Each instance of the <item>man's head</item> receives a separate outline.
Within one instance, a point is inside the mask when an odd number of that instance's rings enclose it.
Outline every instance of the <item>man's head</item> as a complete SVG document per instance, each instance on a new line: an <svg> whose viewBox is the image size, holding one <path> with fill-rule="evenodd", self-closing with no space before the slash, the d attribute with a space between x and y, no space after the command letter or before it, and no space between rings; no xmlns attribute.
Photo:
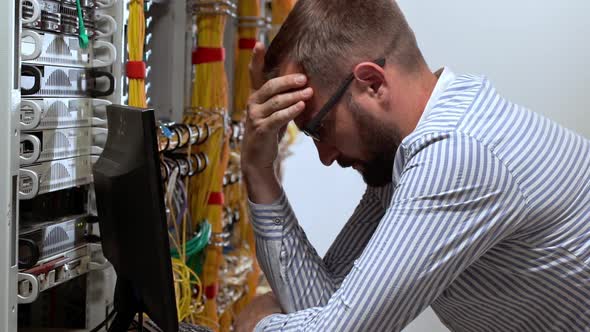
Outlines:
<svg viewBox="0 0 590 332"><path fill-rule="evenodd" d="M336 161L343 167L352 166L363 174L365 181L370 185L383 185L390 181L394 154L401 140L415 127L434 84L430 73L418 47L413 33L396 3L390 0L299 0L286 20L266 53L264 71L267 79L291 73L301 72L307 75L310 87L314 88L314 95L306 104L306 109L295 121L300 128L305 127L317 114L346 78L351 75L352 80L343 96L327 113L318 132L320 140L316 144L322 163L329 165ZM385 58L385 65L381 66L373 60Z"/></svg>

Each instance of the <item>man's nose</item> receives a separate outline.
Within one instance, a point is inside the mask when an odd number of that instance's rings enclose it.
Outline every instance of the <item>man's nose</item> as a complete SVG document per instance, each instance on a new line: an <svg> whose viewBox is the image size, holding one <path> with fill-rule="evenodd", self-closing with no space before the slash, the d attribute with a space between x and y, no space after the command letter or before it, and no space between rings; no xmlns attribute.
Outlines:
<svg viewBox="0 0 590 332"><path fill-rule="evenodd" d="M323 143L318 141L314 141L314 143L318 151L319 157L321 161L325 166L329 166L338 158L339 154L338 150L335 149L335 148L328 144Z"/></svg>

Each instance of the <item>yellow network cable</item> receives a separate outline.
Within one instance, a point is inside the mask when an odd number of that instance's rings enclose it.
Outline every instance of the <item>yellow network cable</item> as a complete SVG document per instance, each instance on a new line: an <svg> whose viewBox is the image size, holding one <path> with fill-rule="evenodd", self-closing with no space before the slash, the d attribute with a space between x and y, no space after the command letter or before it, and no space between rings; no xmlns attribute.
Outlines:
<svg viewBox="0 0 590 332"><path fill-rule="evenodd" d="M249 66L258 34L258 26L266 21L260 17L260 2L256 0L240 0L238 4L238 40L234 83L235 91L232 118L234 122L243 122L245 118L247 103L251 90L250 83ZM253 233L248 217L246 188L243 182L238 182L227 189L230 196L230 206L239 210L240 220L234 228L234 232L238 233L238 249L242 249L244 253L250 257L253 262L252 270L248 275L246 282L245 294L234 304L232 312L239 313L255 295L261 271L256 261L256 256ZM239 160L240 146L236 145L234 153L238 156L234 162L239 168ZM223 322L228 323L229 319L225 318Z"/></svg>
<svg viewBox="0 0 590 332"><path fill-rule="evenodd" d="M202 286L199 278L193 270L189 267L180 259L176 258L172 258L172 265L174 278L175 292L177 295L177 301L178 317L179 321L191 320L193 322L197 319L193 318L203 309L199 307L202 292ZM192 294L194 290L196 290L196 294Z"/></svg>
<svg viewBox="0 0 590 332"><path fill-rule="evenodd" d="M178 317L179 321L189 320L194 322L194 315L202 312L202 305L201 301L202 295L202 287L200 279L196 273L184 263L187 261L186 252L187 215L186 211L180 216L176 215L176 211L172 206L172 200L174 188L177 180L178 173L176 170L170 178L167 186L166 203L170 213L171 223L175 232L170 234L170 239L172 244L176 249L179 254L180 258L172 258L172 265L177 306ZM177 219L181 217L181 231L177 228Z"/></svg>
<svg viewBox="0 0 590 332"><path fill-rule="evenodd" d="M212 244L206 248L200 288L207 298L203 308L183 296L179 297L179 318L189 321L207 325L217 331L229 330L234 315L254 296L260 273L255 263L255 270L248 275L246 296L233 306L230 303L223 313L218 312L217 297L220 282L219 278L220 268L224 261L222 246L214 237L223 233L223 197L230 208L239 210L241 219L234 232L238 232L239 243L235 254L255 258L253 232L247 221L247 213L245 188L239 184L223 188L223 181L230 157L229 137L225 122L228 105L227 84L223 60L223 39L226 20L225 14L212 8L201 9L196 17L198 34L197 39L198 46L193 56L194 72L191 106L184 119L186 123L197 125L201 128L209 128L210 132L209 139L202 145L193 147L189 153L204 152L208 157L209 163L205 171L193 177L189 182L190 209L194 225L206 219L210 222L213 235ZM230 116L234 122L243 121L246 102L250 91L247 66L252 55L252 42L257 36L257 28L241 26L239 33L239 47L237 51L236 94L233 99L234 113ZM178 292L187 295L186 288L196 287L190 284L192 274L184 270L182 257L173 264L179 281ZM285 1L273 1L274 23L281 24L295 2L291 0ZM260 15L258 0L240 0L239 16L256 17ZM239 154L239 147L234 147L234 153Z"/></svg>
<svg viewBox="0 0 590 332"><path fill-rule="evenodd" d="M129 7L129 15L127 32L128 48L129 62L142 62L144 54L145 28L144 1L142 0L130 0ZM145 79L141 78L133 78L129 77L129 96L128 105L136 107L146 107ZM128 77L129 75L129 65L128 67Z"/></svg>
<svg viewBox="0 0 590 332"><path fill-rule="evenodd" d="M190 210L195 222L200 222L206 218L210 223L213 234L218 234L222 232L222 213L221 198L223 176L226 168L229 153L228 148L228 137L226 133L225 118L228 106L227 91L227 82L223 59L223 38L226 20L225 14L213 12L197 15L198 47L193 57L194 71L194 77L190 110L185 117L185 122L202 126L207 123L212 132L206 143L194 149L192 153L203 152L208 156L209 164L205 171L192 178L189 185L191 198L190 203ZM222 257L222 251L220 246L210 245L205 250L205 263L203 267L202 279L206 297L204 312L196 317L199 322L206 323L215 330L220 329L216 300L218 285L218 272ZM212 202L211 197L216 197L216 202Z"/></svg>
<svg viewBox="0 0 590 332"><path fill-rule="evenodd" d="M234 82L235 92L233 102L234 106L232 116L232 120L238 122L242 120L244 116L248 99L250 92L250 79L248 67L252 57L253 49L255 43L258 35L258 29L255 25L257 22L251 18L260 17L260 12L259 1L255 0L242 0L238 2L238 14L239 20L238 27L238 40L236 54L236 67L234 78ZM250 18L248 19L240 19L241 18Z"/></svg>
<svg viewBox="0 0 590 332"><path fill-rule="evenodd" d="M272 40L278 31L278 29L286 19L296 2L296 0L272 0L271 4L272 6L272 25L273 29L271 31L270 39Z"/></svg>

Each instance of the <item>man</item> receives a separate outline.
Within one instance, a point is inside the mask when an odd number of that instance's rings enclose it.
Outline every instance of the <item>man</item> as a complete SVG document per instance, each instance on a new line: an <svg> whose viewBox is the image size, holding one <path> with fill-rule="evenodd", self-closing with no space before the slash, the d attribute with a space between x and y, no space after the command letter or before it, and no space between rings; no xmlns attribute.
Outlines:
<svg viewBox="0 0 590 332"><path fill-rule="evenodd" d="M429 71L412 32L397 5L391 0L299 0L267 51L257 45L252 65L253 86L242 152L242 165L249 191L252 224L256 234L258 260L275 294L257 298L236 321L237 331L399 331L430 305L451 331L581 331L590 329L590 141L501 97L484 77L453 74L448 67L434 74ZM324 258L319 257L301 229L274 172L277 144L288 122L292 120L314 140L321 160L327 166L334 162L359 170L368 186L362 200Z"/></svg>

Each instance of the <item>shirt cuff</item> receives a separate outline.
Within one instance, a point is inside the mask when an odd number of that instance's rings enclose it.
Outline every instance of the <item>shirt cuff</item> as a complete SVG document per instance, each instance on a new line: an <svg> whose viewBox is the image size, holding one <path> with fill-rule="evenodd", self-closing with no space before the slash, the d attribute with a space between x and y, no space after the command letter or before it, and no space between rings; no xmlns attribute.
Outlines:
<svg viewBox="0 0 590 332"><path fill-rule="evenodd" d="M279 240L292 229L296 222L296 219L292 209L284 192L283 192L277 200L271 204L257 204L248 200L250 213L250 220L254 231L257 236L266 239L275 240Z"/></svg>

